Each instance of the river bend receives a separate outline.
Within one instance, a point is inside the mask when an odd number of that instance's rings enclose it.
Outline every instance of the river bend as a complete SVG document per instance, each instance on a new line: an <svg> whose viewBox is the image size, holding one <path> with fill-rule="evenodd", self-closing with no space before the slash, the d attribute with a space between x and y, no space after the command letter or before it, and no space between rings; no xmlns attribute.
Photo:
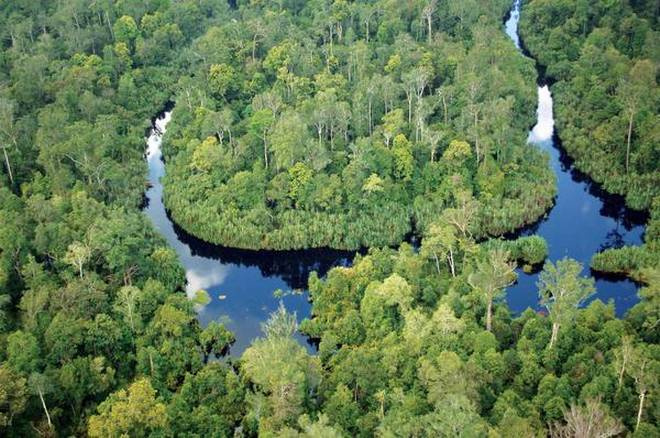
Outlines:
<svg viewBox="0 0 660 438"><path fill-rule="evenodd" d="M315 270L322 275L333 266L349 264L354 253L327 250L289 251L278 252L236 250L208 244L188 234L171 221L162 202L163 188L160 180L165 171L161 150L162 138L172 114L170 109L158 115L147 139L147 156L150 188L146 192L147 203L145 213L176 253L185 269L189 295L200 289L208 290L212 301L199 310L198 318L203 326L214 320L224 321L238 339L231 349L231 355L239 355L260 332L260 325L277 306L279 301L273 294L276 289L300 291L281 298L288 309L296 312L300 320L310 314L310 305L305 291L308 273ZM575 169L563 150L555 133L551 94L547 85L540 85L538 89L537 123L529 133L530 147L538 147L547 152L551 165L557 176L558 192L553 208L536 223L520 231L517 235L539 234L549 243L549 260L556 260L566 256L579 260L585 267L585 274L590 274L588 267L593 254L604 249L642 243L645 217L626 208L621 197L608 195L585 175ZM597 298L606 301L613 299L619 316L637 302L637 286L627 279L596 276ZM519 270L519 281L507 291L508 304L514 313L539 306L536 284L538 273L527 274ZM516 47L522 49L518 31L521 2L516 0L504 28Z"/></svg>

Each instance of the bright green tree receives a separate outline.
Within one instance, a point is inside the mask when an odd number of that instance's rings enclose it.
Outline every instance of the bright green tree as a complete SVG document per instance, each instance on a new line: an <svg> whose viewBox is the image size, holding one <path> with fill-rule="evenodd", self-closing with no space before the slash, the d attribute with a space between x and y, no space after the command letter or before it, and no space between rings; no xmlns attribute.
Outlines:
<svg viewBox="0 0 660 438"><path fill-rule="evenodd" d="M158 400L149 380L142 378L134 382L126 389L122 389L110 395L98 408L98 414L90 417L87 431L90 437L109 438L119 436L125 436L146 437L153 433L163 432L166 428L168 423L165 405Z"/></svg>
<svg viewBox="0 0 660 438"><path fill-rule="evenodd" d="M558 337L560 326L571 324L580 305L595 292L594 279L580 276L582 269L582 265L574 259L564 258L554 263L550 261L546 262L537 282L541 303L548 311L552 326L552 334L547 348L552 348L556 342Z"/></svg>

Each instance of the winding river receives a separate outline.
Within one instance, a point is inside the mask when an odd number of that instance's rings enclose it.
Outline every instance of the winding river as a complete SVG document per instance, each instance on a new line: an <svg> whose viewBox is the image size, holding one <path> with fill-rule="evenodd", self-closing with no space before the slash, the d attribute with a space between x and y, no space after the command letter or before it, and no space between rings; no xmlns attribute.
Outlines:
<svg viewBox="0 0 660 438"><path fill-rule="evenodd" d="M590 272L589 265L592 255L605 249L642 244L646 215L626 208L622 197L607 194L585 174L576 169L563 148L554 128L553 101L548 85L541 82L538 89L537 123L530 132L528 142L548 153L551 165L557 176L558 194L553 208L535 224L520 231L517 235L537 234L545 238L549 246L549 259L554 261L567 256L580 261L584 266L584 274L595 276L597 293L591 299L598 298L605 302L614 299L617 315L621 315L638 301L636 284L627 279ZM538 306L536 288L538 273L526 274L519 270L518 282L507 291L507 299L509 306L515 313ZM505 24L505 31L519 50L524 53L518 30L522 0L515 0L509 17Z"/></svg>
<svg viewBox="0 0 660 438"><path fill-rule="evenodd" d="M260 326L277 307L281 298L274 297L274 291L279 289L287 293L281 299L289 311L295 311L300 320L310 314L310 305L305 291L309 274L315 270L322 276L333 266L349 264L355 253L329 250L285 251L250 251L227 248L206 243L185 232L171 220L162 202L163 187L160 181L165 172L161 149L162 139L171 116L171 110L167 110L156 118L147 140L146 158L148 162L150 187L146 193L147 203L144 211L156 228L176 252L186 272L187 285L186 290L189 295L203 288L211 295L211 302L199 309L198 318L203 327L213 320L224 321L237 338L230 350L232 355L240 355L253 339L261 334ZM306 342L306 338L300 336L301 342Z"/></svg>
<svg viewBox="0 0 660 438"><path fill-rule="evenodd" d="M280 298L276 298L273 293L277 289L297 292L285 294L282 300L289 311L295 311L300 319L309 315L310 306L305 289L309 272L316 271L322 276L333 266L349 264L354 253L328 250L286 251L279 252L238 250L211 245L188 234L171 221L162 202L163 189L160 180L165 171L161 150L162 138L172 113L168 109L157 118L147 140L147 155L150 187L146 192L147 204L144 210L155 226L176 252L186 272L187 292L192 293L199 289L208 290L212 302L199 309L198 319L203 326L214 320L224 321L235 334L237 339L231 350L231 355L240 355L253 339L260 335L260 325L278 305ZM538 91L537 123L530 132L529 141L532 147L538 147L549 153L551 165L557 174L558 192L554 207L535 224L520 231L517 235L542 235L549 244L549 258L554 261L567 255L584 263L586 275L591 255L606 248L640 244L643 239L645 216L626 209L621 198L606 194L585 175L576 170L562 148L554 130L551 94L547 85L540 85ZM605 301L613 299L619 316L637 302L637 286L628 279L596 276L597 297ZM538 273L527 274L519 270L519 281L507 291L508 304L514 313L538 306L536 283ZM506 32L518 48L522 50L518 32L521 3L516 0L505 26Z"/></svg>

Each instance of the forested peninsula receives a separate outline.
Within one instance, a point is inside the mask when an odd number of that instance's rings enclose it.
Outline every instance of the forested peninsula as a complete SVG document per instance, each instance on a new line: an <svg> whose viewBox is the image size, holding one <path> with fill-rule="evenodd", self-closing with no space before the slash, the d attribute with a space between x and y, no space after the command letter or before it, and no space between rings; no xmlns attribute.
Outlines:
<svg viewBox="0 0 660 438"><path fill-rule="evenodd" d="M570 257L547 261L549 242L532 233L518 238L507 233L536 221L552 206L557 189L546 155L526 140L535 119L537 69L504 34L503 25L513 2L466 0L277 0L113 0L109 1L3 0L0 9L0 436L15 437L471 437L659 437L660 315L660 198L658 194L658 7L652 0L530 0L522 5L523 40L555 95L555 113L564 148L587 174L649 216L643 246L608 249L593 256L591 273ZM164 198L175 222L200 239L240 249L367 248L323 275L311 273L308 284L311 313L301 321L282 305L262 325L262 332L241 355L226 356L236 338L221 318L202 325L199 317L207 301L188 298L182 259L143 212L147 182L145 139L157 114L175 108L163 142L166 166ZM639 302L617 319L614 304L595 299L597 270L629 276L639 282ZM539 273L533 294L542 308L513 314L502 297L523 271ZM411 232L421 237L413 245L404 241ZM300 333L309 336L311 347L300 343Z"/></svg>
<svg viewBox="0 0 660 438"><path fill-rule="evenodd" d="M555 191L553 175L539 150L526 144L528 128L533 125L536 100L534 63L520 54L502 31L502 18L510 7L509 0L486 3L399 4L395 2L343 3L300 2L285 8L268 7L256 1L240 8L235 19L211 28L191 45L189 75L179 79L175 110L165 141L166 164L165 203L176 223L195 236L219 245L252 249L294 249L320 247L348 249L399 244L409 233L424 234L438 215L470 217L470 233L480 237L500 235L535 221L551 206Z"/></svg>

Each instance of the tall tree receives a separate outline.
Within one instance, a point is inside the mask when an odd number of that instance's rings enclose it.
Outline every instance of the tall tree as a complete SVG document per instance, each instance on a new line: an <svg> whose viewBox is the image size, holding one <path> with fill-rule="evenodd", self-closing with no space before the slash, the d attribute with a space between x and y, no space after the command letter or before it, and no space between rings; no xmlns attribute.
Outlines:
<svg viewBox="0 0 660 438"><path fill-rule="evenodd" d="M14 119L15 111L15 107L14 102L6 99L0 98L0 147L2 148L6 169L12 186L14 182L14 178L8 153L8 149L11 147L17 148L18 144L18 135Z"/></svg>
<svg viewBox="0 0 660 438"><path fill-rule="evenodd" d="M634 348L628 370L628 374L633 377L639 398L638 411L635 426L636 431L639 427L643 416L645 402L650 393L655 393L658 388L658 377L660 374L660 348L656 345L640 344Z"/></svg>
<svg viewBox="0 0 660 438"><path fill-rule="evenodd" d="M200 342L204 356L205 362L207 362L210 355L213 354L218 358L227 352L229 347L235 340L233 333L228 330L224 325L213 320L200 334Z"/></svg>
<svg viewBox="0 0 660 438"><path fill-rule="evenodd" d="M304 412L306 403L315 393L320 377L320 365L317 357L309 356L304 348L292 337L297 329L295 314L289 314L281 304L279 308L262 328L266 337L257 340L244 352L242 372L254 385L254 392L250 397L251 408L259 421L259 434L275 434L284 427L294 425L298 416Z"/></svg>
<svg viewBox="0 0 660 438"><path fill-rule="evenodd" d="M552 323L552 332L548 348L552 348L556 342L558 337L560 326L569 324L573 319L578 307L590 296L595 292L594 279L579 276L583 268L578 261L569 258L565 258L560 260L555 264L550 261L546 262L537 282L541 304L547 309Z"/></svg>
<svg viewBox="0 0 660 438"><path fill-rule="evenodd" d="M622 424L608 414L605 407L598 400L588 399L584 407L572 403L569 409L564 411L564 423L556 422L550 425L550 436L554 438L606 438L616 436L625 430Z"/></svg>
<svg viewBox="0 0 660 438"><path fill-rule="evenodd" d="M42 407L46 416L48 426L52 428L52 423L50 413L48 409L47 405L45 401L45 395L53 391L53 387L49 378L44 374L35 372L30 375L28 381L28 385L33 394L38 396Z"/></svg>
<svg viewBox="0 0 660 438"><path fill-rule="evenodd" d="M433 223L429 228L429 230L422 241L422 245L420 250L420 254L425 257L431 256L435 262L436 270L440 275L440 257L446 258L452 277L456 277L456 266L455 255L457 251L458 243L456 235L457 230L454 226L447 224Z"/></svg>
<svg viewBox="0 0 660 438"><path fill-rule="evenodd" d="M618 388L620 388L623 382L624 376L627 370L627 367L630 363L632 357L634 353L634 349L633 338L627 335L624 335L621 340L621 346L614 351L615 361L618 377Z"/></svg>
<svg viewBox="0 0 660 438"><path fill-rule="evenodd" d="M437 4L437 0L430 0L428 4L423 8L422 13L422 18L426 21L427 27L427 41L429 45L432 43L432 32L433 16L436 10Z"/></svg>
<svg viewBox="0 0 660 438"><path fill-rule="evenodd" d="M83 278L83 269L84 265L88 262L91 256L91 250L89 246L84 243L79 242L75 242L69 245L67 252L64 257L64 261L69 264L75 267L79 274L79 278Z"/></svg>
<svg viewBox="0 0 660 438"><path fill-rule="evenodd" d="M509 252L498 248L489 251L485 257L478 260L474 271L468 277L468 282L473 289L482 295L487 307L486 316L486 329L492 332L492 308L494 300L498 298L503 293L504 289L512 284L516 281L517 276L515 272L516 264L510 260L510 256Z"/></svg>
<svg viewBox="0 0 660 438"><path fill-rule="evenodd" d="M652 99L652 91L656 84L656 68L650 60L642 60L636 62L626 77L622 79L617 90L617 94L627 118L628 124L626 139L626 158L625 163L626 173L629 173L631 146L634 122L637 115Z"/></svg>

